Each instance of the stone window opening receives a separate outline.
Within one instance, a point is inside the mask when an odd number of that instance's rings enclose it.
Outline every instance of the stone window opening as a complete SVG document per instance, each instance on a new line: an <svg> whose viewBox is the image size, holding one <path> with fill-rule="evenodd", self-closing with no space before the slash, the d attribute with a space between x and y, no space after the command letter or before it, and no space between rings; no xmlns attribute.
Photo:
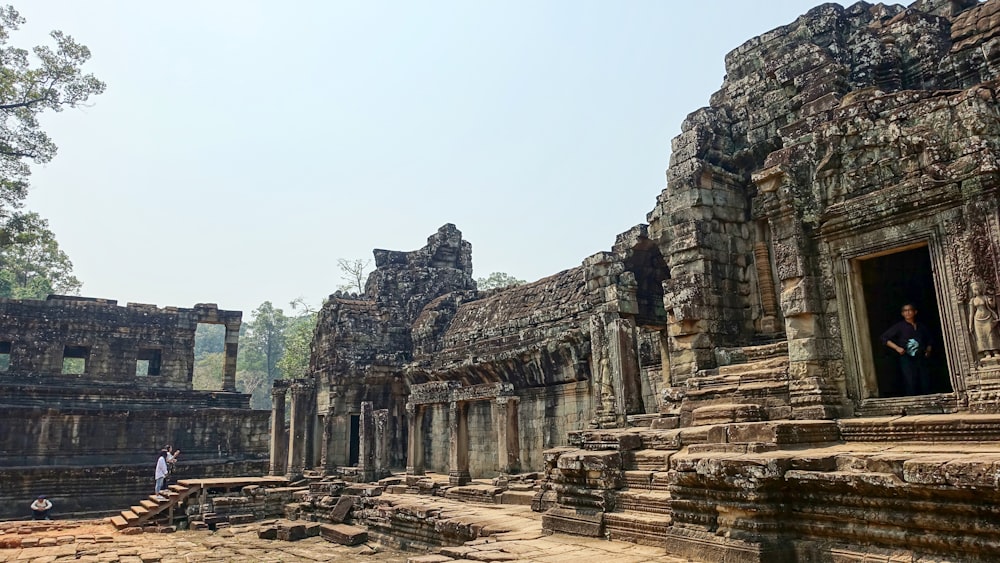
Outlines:
<svg viewBox="0 0 1000 563"><path fill-rule="evenodd" d="M138 351L136 362L136 376L156 376L160 375L161 363L161 349L143 348Z"/></svg>
<svg viewBox="0 0 1000 563"><path fill-rule="evenodd" d="M12 342L0 342L0 372L5 372L9 371L11 363L11 354Z"/></svg>
<svg viewBox="0 0 1000 563"><path fill-rule="evenodd" d="M942 321L937 299L929 249L926 243L854 259L854 277L863 299L863 311L862 324L867 324L867 331L861 335L870 342L870 358L861 358L863 369L871 375L863 378L868 396L885 398L910 396L918 393L908 392L902 375L900 354L882 343L881 337L884 332L902 319L901 310L904 304L911 303L918 309L916 321L926 327L933 341L931 356L925 360L930 379L927 394L950 393L952 389L943 340Z"/></svg>
<svg viewBox="0 0 1000 563"><path fill-rule="evenodd" d="M68 345L64 347L62 367L62 373L70 375L78 375L86 373L89 356L89 347L83 346L78 346Z"/></svg>
<svg viewBox="0 0 1000 563"><path fill-rule="evenodd" d="M199 322L196 326L195 340L196 344L195 353L196 357L192 375L192 390L215 391L222 390L224 386L225 355L225 328L222 324L207 322Z"/></svg>

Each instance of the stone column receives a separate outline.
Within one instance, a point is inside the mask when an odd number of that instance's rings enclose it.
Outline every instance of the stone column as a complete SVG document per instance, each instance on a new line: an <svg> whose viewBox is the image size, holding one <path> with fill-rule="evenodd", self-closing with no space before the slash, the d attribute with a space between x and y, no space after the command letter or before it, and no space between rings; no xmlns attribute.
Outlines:
<svg viewBox="0 0 1000 563"><path fill-rule="evenodd" d="M376 480L375 457L375 425L373 411L373 403L368 401L361 402L361 412L359 418L359 451L358 472L362 481L367 482Z"/></svg>
<svg viewBox="0 0 1000 563"><path fill-rule="evenodd" d="M619 427L624 427L626 422L626 416L632 414L640 414L644 412L639 371L638 350L635 325L632 319L615 315L607 322L608 342L608 357L613 386L618 399L615 404L617 422Z"/></svg>
<svg viewBox="0 0 1000 563"><path fill-rule="evenodd" d="M410 403L406 403L406 407L408 430L407 449L408 449L407 458L407 466L406 471L407 475L416 476L421 476L425 474L424 461L424 452L422 424L423 420L423 406Z"/></svg>
<svg viewBox="0 0 1000 563"><path fill-rule="evenodd" d="M239 336L241 321L237 320L225 323L225 352L222 391L236 392L236 376Z"/></svg>
<svg viewBox="0 0 1000 563"><path fill-rule="evenodd" d="M380 479L389 475L389 443L390 439L389 416L389 412L387 408L374 411L375 435L375 467L376 479Z"/></svg>
<svg viewBox="0 0 1000 563"><path fill-rule="evenodd" d="M332 411L328 410L326 414L322 417L322 426L320 454L320 466L324 472L330 471L334 468L331 463L331 442L333 430L333 418Z"/></svg>
<svg viewBox="0 0 1000 563"><path fill-rule="evenodd" d="M305 467L307 428L312 422L307 416L309 411L308 404L313 398L313 386L311 380L297 379L291 385L291 411L289 435L290 442L288 450L288 461L286 474L291 475L300 474Z"/></svg>
<svg viewBox="0 0 1000 563"><path fill-rule="evenodd" d="M458 486L468 484L471 480L469 468L467 404L459 401L452 401L449 405L450 446L449 457L449 485Z"/></svg>
<svg viewBox="0 0 1000 563"><path fill-rule="evenodd" d="M286 469L288 442L288 436L285 426L285 405L288 382L284 380L275 380L271 392L272 401L270 447L270 467L269 471L271 475L283 475Z"/></svg>
<svg viewBox="0 0 1000 563"><path fill-rule="evenodd" d="M671 387L673 385L670 367L669 339L666 330L661 330L659 333L659 344L661 363L662 389L663 388Z"/></svg>
<svg viewBox="0 0 1000 563"><path fill-rule="evenodd" d="M492 408L493 421L497 436L497 446L500 474L511 474L520 472L520 456L518 410L518 397L499 397L493 401Z"/></svg>
<svg viewBox="0 0 1000 563"><path fill-rule="evenodd" d="M760 323L760 331L764 333L775 333L781 331L782 327L778 323L778 304L774 277L772 273L772 263L770 249L767 241L769 228L766 221L761 221L756 224L756 240L753 249L755 268L762 312L762 317Z"/></svg>

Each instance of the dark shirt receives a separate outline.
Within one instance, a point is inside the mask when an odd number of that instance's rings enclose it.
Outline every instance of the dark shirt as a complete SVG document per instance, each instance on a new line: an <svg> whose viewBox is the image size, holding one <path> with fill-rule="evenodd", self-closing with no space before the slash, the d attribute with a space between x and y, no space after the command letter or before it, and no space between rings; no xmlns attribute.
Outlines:
<svg viewBox="0 0 1000 563"><path fill-rule="evenodd" d="M904 320L902 320L893 325L881 335L880 339L883 345L891 341L905 350L907 342L911 339L915 339L920 345L919 350L922 352L933 344L933 338L926 326L918 322L915 327Z"/></svg>

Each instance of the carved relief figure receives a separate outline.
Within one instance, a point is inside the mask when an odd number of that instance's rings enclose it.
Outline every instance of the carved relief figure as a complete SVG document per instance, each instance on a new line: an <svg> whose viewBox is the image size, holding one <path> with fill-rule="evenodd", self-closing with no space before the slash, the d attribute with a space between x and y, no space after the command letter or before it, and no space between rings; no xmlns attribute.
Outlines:
<svg viewBox="0 0 1000 563"><path fill-rule="evenodd" d="M998 333L998 324L1000 324L1000 315L998 315L994 296L985 294L985 285L979 280L970 283L971 296L968 302L969 329L975 340L976 348L979 354L985 357L993 358L1000 354L1000 333Z"/></svg>

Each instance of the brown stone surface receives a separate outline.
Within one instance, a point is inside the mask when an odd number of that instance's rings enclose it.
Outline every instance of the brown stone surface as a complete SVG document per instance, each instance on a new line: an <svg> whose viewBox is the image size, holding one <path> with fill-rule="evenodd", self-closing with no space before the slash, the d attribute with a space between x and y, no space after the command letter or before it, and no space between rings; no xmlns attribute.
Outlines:
<svg viewBox="0 0 1000 563"><path fill-rule="evenodd" d="M344 524L326 524L321 526L319 535L325 540L344 545L351 546L366 542L368 537L367 531L361 528Z"/></svg>
<svg viewBox="0 0 1000 563"><path fill-rule="evenodd" d="M112 300L51 295L47 300L0 300L0 352L7 353L10 364L0 375L0 485L11 502L0 504L0 517L28 516L27 505L36 494L45 493L54 502L53 515L83 514L125 508L152 487L151 473L157 451L167 442L184 452L173 478L255 473L264 470L258 459L267 449L267 415L249 408L249 396L235 392L234 374L241 312L220 310L215 304L199 304L192 308L160 307L132 303L122 307ZM222 390L192 391L195 329L199 323L224 324L230 334L226 348L233 365L227 365ZM64 357L84 362L82 373L64 373ZM148 366L147 375L136 375L140 360ZM220 460L220 445L225 443L225 460Z"/></svg>

